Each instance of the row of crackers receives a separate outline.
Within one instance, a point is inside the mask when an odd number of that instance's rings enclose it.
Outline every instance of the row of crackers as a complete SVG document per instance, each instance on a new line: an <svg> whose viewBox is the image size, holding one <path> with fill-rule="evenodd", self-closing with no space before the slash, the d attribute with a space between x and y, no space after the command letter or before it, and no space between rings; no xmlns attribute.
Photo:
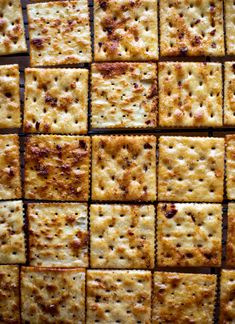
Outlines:
<svg viewBox="0 0 235 324"><path fill-rule="evenodd" d="M225 16L223 12L223 0L214 1L162 0L159 4L159 10L160 14L158 19L158 0L123 0L119 1L94 0L94 25L94 57L96 61L118 61L123 60L138 61L157 60L159 56L158 42L161 56L222 56L226 54L235 54L234 40L235 36L234 25L235 5L233 0L224 0L225 10ZM75 64L83 62L91 62L92 56L89 12L87 0L78 1L59 1L31 4L27 6L29 35L30 41L30 61L33 66L68 64ZM4 0L1 4L0 36L1 40L0 53L2 55L27 51L25 38L20 0ZM158 38L158 22L160 36ZM225 51L225 38L227 51Z"/></svg>
<svg viewBox="0 0 235 324"><path fill-rule="evenodd" d="M1 296L8 296L0 299L1 319L4 322L20 323L20 312L23 323L143 323L193 323L210 324L214 323L214 312L216 300L216 288L220 284L220 323L232 323L235 318L234 305L235 271L229 270L222 270L220 282L217 286L217 275L207 274L163 272L157 271L152 274L148 271L124 270L99 270L69 269L60 269L29 267L24 267L20 269L16 266L0 266L0 274L1 278L0 287Z"/></svg>

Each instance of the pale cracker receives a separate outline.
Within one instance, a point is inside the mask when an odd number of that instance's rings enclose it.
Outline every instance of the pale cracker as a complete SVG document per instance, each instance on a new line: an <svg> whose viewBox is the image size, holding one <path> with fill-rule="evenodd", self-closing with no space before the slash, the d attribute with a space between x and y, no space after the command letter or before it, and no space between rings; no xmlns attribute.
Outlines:
<svg viewBox="0 0 235 324"><path fill-rule="evenodd" d="M153 0L134 0L130 2L129 0L94 0L94 53L95 61L141 61L158 60L158 40L157 1Z"/></svg>
<svg viewBox="0 0 235 324"><path fill-rule="evenodd" d="M230 126L231 126L235 125L235 61L233 62L225 62L224 84L224 124Z"/></svg>
<svg viewBox="0 0 235 324"><path fill-rule="evenodd" d="M1 151L0 158L0 200L14 199L21 198L21 187L20 170L19 147L19 140L18 135L12 134L5 135L0 135L0 153Z"/></svg>
<svg viewBox="0 0 235 324"><path fill-rule="evenodd" d="M90 208L90 231L91 235L90 242L90 260L92 268L127 268L150 269L154 267L154 252L155 230L155 210L153 205L110 205L106 204L102 205L96 205L92 204Z"/></svg>
<svg viewBox="0 0 235 324"><path fill-rule="evenodd" d="M19 78L19 67L16 63L15 65L4 65L0 66L0 112L1 110L0 119L0 128L19 128L21 125L20 99Z"/></svg>
<svg viewBox="0 0 235 324"><path fill-rule="evenodd" d="M74 64L87 62L91 62L91 45L89 19L88 6L87 0L80 0L78 1L59 1L42 3L38 3L27 5L28 18L29 24L30 48L30 62L31 66L46 66L51 65Z"/></svg>
<svg viewBox="0 0 235 324"><path fill-rule="evenodd" d="M24 128L25 132L36 133L34 132L46 133L79 134L83 134L87 132L88 79L88 69L45 69L27 68L25 71L25 100L24 123Z"/></svg>
<svg viewBox="0 0 235 324"><path fill-rule="evenodd" d="M157 266L198 266L213 267L221 265L222 243L222 205L218 204L199 204L161 203L158 205L157 224Z"/></svg>
<svg viewBox="0 0 235 324"><path fill-rule="evenodd" d="M235 135L233 134L231 135L227 135L225 136L226 150L226 188L227 198L230 200L235 199Z"/></svg>
<svg viewBox="0 0 235 324"><path fill-rule="evenodd" d="M224 45L223 22L223 1L219 0L215 1L207 0L200 1L196 0L180 0L176 1L170 0L160 1L160 52L162 56L206 56L222 56L225 54Z"/></svg>
<svg viewBox="0 0 235 324"><path fill-rule="evenodd" d="M26 262L25 245L24 226L23 213L23 206L22 201L7 201L3 202L0 202L0 264L9 264L24 263Z"/></svg>
<svg viewBox="0 0 235 324"><path fill-rule="evenodd" d="M47 323L66 323L70 324L77 323L85 323L85 271L82 269L64 269L32 267L22 267L21 274L21 313L23 323L32 323L36 324Z"/></svg>
<svg viewBox="0 0 235 324"><path fill-rule="evenodd" d="M30 199L48 200L87 201L89 194L89 180L90 158L90 138L86 136L72 136L50 135L36 135L27 137L25 149L25 179L24 183L25 187L25 198Z"/></svg>
<svg viewBox="0 0 235 324"><path fill-rule="evenodd" d="M234 293L235 289L235 270L228 270L222 269L221 273L220 284L220 323L222 324L235 323L235 297Z"/></svg>
<svg viewBox="0 0 235 324"><path fill-rule="evenodd" d="M156 200L156 137L151 135L139 136L120 136L111 135L107 136L92 136L92 200L115 200L128 201L132 200L145 201L152 201Z"/></svg>
<svg viewBox="0 0 235 324"><path fill-rule="evenodd" d="M6 55L18 53L22 53L27 51L27 48L25 39L23 19L22 13L21 2L20 0L1 0L0 5L0 55Z"/></svg>
<svg viewBox="0 0 235 324"><path fill-rule="evenodd" d="M228 55L234 55L235 53L235 4L234 0L226 0L224 1L225 9L225 21L226 41L226 50Z"/></svg>
<svg viewBox="0 0 235 324"><path fill-rule="evenodd" d="M153 319L152 323L157 324L162 324L171 323L178 324L187 323L210 324L214 323L213 315L216 295L216 275L204 274L179 273L167 272L155 272L154 275L153 309Z"/></svg>
<svg viewBox="0 0 235 324"><path fill-rule="evenodd" d="M228 221L227 236L226 255L226 264L230 266L235 266L235 203L229 203L228 206Z"/></svg>
<svg viewBox="0 0 235 324"><path fill-rule="evenodd" d="M88 267L88 241L87 218L87 204L71 203L42 203L40 204L28 204L27 213L29 228L29 253L30 265L48 267Z"/></svg>
<svg viewBox="0 0 235 324"><path fill-rule="evenodd" d="M163 127L211 127L222 126L222 65L218 63L186 62L161 62L159 65L159 125Z"/></svg>
<svg viewBox="0 0 235 324"><path fill-rule="evenodd" d="M0 323L20 323L20 318L19 285L19 267L12 265L0 265L0 297L1 295L0 302Z"/></svg>
<svg viewBox="0 0 235 324"><path fill-rule="evenodd" d="M157 123L157 66L153 63L108 63L92 64L92 128L143 128L156 127Z"/></svg>
<svg viewBox="0 0 235 324"><path fill-rule="evenodd" d="M197 137L165 136L161 136L159 142L159 157L158 180L158 196L160 201L173 201L196 202L219 202L223 200L224 161L224 138Z"/></svg>
<svg viewBox="0 0 235 324"><path fill-rule="evenodd" d="M87 275L87 323L91 324L100 322L105 323L125 323L132 324L141 323L150 324L151 316L151 271L121 270L88 270Z"/></svg>

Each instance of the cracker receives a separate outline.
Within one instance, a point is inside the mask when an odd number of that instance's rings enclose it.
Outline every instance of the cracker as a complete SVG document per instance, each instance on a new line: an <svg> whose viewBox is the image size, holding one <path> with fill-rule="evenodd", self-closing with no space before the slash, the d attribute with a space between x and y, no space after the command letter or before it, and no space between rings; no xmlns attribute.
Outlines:
<svg viewBox="0 0 235 324"><path fill-rule="evenodd" d="M21 311L23 323L85 323L85 271L82 269L61 269L29 267L22 267L21 274Z"/></svg>
<svg viewBox="0 0 235 324"><path fill-rule="evenodd" d="M222 0L215 1L207 0L200 1L196 0L181 0L177 1L168 0L160 1L160 52L162 56L206 56L223 56L225 53L224 46L223 23L223 4Z"/></svg>
<svg viewBox="0 0 235 324"><path fill-rule="evenodd" d="M128 201L132 200L145 201L154 201L156 198L156 136L114 136L111 135L107 136L92 136L92 200L115 200Z"/></svg>
<svg viewBox="0 0 235 324"><path fill-rule="evenodd" d="M177 324L186 323L195 323L210 324L214 323L213 318L216 290L216 275L204 274L179 273L167 272L154 272L153 313L153 324L162 323L173 323Z"/></svg>
<svg viewBox="0 0 235 324"><path fill-rule="evenodd" d="M25 247L25 240L23 226L24 226L23 213L23 206L22 201L7 201L3 202L0 202L0 264L9 264L24 263L26 262Z"/></svg>
<svg viewBox="0 0 235 324"><path fill-rule="evenodd" d="M199 126L208 127L222 126L222 65L218 63L184 62L161 62L159 65L159 125L165 127L201 127Z"/></svg>
<svg viewBox="0 0 235 324"><path fill-rule="evenodd" d="M220 323L234 323L235 319L235 297L234 293L235 289L235 270L228 270L222 269L221 273L220 290Z"/></svg>
<svg viewBox="0 0 235 324"><path fill-rule="evenodd" d="M157 14L157 1L151 0L134 0L130 2L129 0L94 0L94 53L95 61L137 61L158 60L158 37Z"/></svg>
<svg viewBox="0 0 235 324"><path fill-rule="evenodd" d="M229 203L228 206L228 221L227 236L226 255L226 264L230 266L235 266L235 203Z"/></svg>
<svg viewBox="0 0 235 324"><path fill-rule="evenodd" d="M91 267L96 268L132 268L147 269L155 267L154 266L155 214L154 206L150 205L91 205L90 210L90 230L91 234L90 243L90 257Z"/></svg>
<svg viewBox="0 0 235 324"><path fill-rule="evenodd" d="M36 135L28 137L26 142L25 163L25 198L29 199L50 200L84 201L88 200L89 192L89 178L90 156L90 138L86 136L71 136L49 135Z"/></svg>
<svg viewBox="0 0 235 324"><path fill-rule="evenodd" d="M29 204L28 207L27 212L29 227L29 251L30 265L36 266L53 267L88 267L88 241L87 218L87 204L71 203L44 203L42 204Z"/></svg>
<svg viewBox="0 0 235 324"><path fill-rule="evenodd" d="M227 198L230 200L235 199L235 135L233 134L231 135L227 135L225 136L226 150L226 186Z"/></svg>
<svg viewBox="0 0 235 324"><path fill-rule="evenodd" d="M224 85L224 124L227 125L231 126L235 125L235 62L225 62L225 71L224 80L225 78Z"/></svg>
<svg viewBox="0 0 235 324"><path fill-rule="evenodd" d="M12 65L4 65L0 66L0 107L1 111L0 118L0 128L19 128L21 125L20 99L19 78L19 66L16 64Z"/></svg>
<svg viewBox="0 0 235 324"><path fill-rule="evenodd" d="M121 270L88 270L87 275L87 324L96 323L100 322L105 323L150 323L151 313L151 271Z"/></svg>
<svg viewBox="0 0 235 324"><path fill-rule="evenodd" d="M21 2L20 0L1 0L0 5L0 55L7 55L11 54L27 52L27 48L25 39L23 19L22 13Z"/></svg>
<svg viewBox="0 0 235 324"><path fill-rule="evenodd" d="M87 62L91 62L91 45L89 19L88 7L87 0L81 0L77 1L60 1L41 3L31 4L27 6L29 26L30 48L30 62L31 66L42 66L68 64L74 64Z"/></svg>
<svg viewBox="0 0 235 324"><path fill-rule="evenodd" d="M159 157L158 180L158 196L160 201L174 201L197 202L220 202L223 198L224 159L224 138L195 137L167 136L161 136L159 142Z"/></svg>
<svg viewBox="0 0 235 324"><path fill-rule="evenodd" d="M235 15L235 5L234 0L226 0L224 4L225 6L225 20L226 40L226 47L227 53L228 55L232 55L235 54L235 31L234 27Z"/></svg>
<svg viewBox="0 0 235 324"><path fill-rule="evenodd" d="M24 128L25 132L36 133L34 132L47 133L82 134L87 133L87 119L88 83L88 69L43 69L29 68L25 70L25 101L24 124Z"/></svg>
<svg viewBox="0 0 235 324"><path fill-rule="evenodd" d="M213 267L221 265L222 243L222 206L219 204L200 204L160 203L158 207L157 246L157 262L158 266L204 266Z"/></svg>
<svg viewBox="0 0 235 324"><path fill-rule="evenodd" d="M14 199L21 198L21 186L20 171L19 148L19 139L17 135L13 134L9 134L5 135L0 135L0 153L1 151L0 158L0 200Z"/></svg>
<svg viewBox="0 0 235 324"><path fill-rule="evenodd" d="M19 269L17 266L9 265L0 265L0 297L1 295L0 302L0 323L20 323L19 288Z"/></svg>
<svg viewBox="0 0 235 324"><path fill-rule="evenodd" d="M156 127L157 123L157 66L153 63L126 63L101 63L92 65L92 128L133 128L138 127L143 128Z"/></svg>

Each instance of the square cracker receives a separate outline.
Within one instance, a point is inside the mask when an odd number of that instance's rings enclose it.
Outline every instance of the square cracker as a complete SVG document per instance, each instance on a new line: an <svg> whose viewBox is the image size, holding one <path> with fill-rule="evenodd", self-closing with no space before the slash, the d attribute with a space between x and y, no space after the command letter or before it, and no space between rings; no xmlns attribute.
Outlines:
<svg viewBox="0 0 235 324"><path fill-rule="evenodd" d="M64 269L32 267L22 267L21 274L21 311L23 323L85 323L85 271L82 269Z"/></svg>
<svg viewBox="0 0 235 324"><path fill-rule="evenodd" d="M132 200L145 201L152 201L156 200L156 137L147 135L143 136L120 136L111 135L107 136L92 136L92 200L113 200L128 201Z"/></svg>
<svg viewBox="0 0 235 324"><path fill-rule="evenodd" d="M23 211L23 206L22 201L7 201L3 202L0 202L0 264L9 264L24 263L26 262L25 245L25 239L23 227L24 226Z"/></svg>
<svg viewBox="0 0 235 324"><path fill-rule="evenodd" d="M30 265L48 267L88 267L88 241L87 218L87 204L71 203L43 203L39 204L28 204L27 214L29 226L29 251Z"/></svg>
<svg viewBox="0 0 235 324"><path fill-rule="evenodd" d="M158 196L160 201L174 201L197 202L219 202L223 200L224 161L224 138L218 138L196 137L166 136L161 136L159 142L159 157L158 180Z"/></svg>
<svg viewBox="0 0 235 324"><path fill-rule="evenodd" d="M225 72L224 77L225 81L224 86L224 124L227 125L231 126L235 125L235 61L233 62L225 62Z"/></svg>
<svg viewBox="0 0 235 324"><path fill-rule="evenodd" d="M230 200L235 199L235 134L231 134L233 135L227 135L225 136L226 150L226 186L227 198Z"/></svg>
<svg viewBox="0 0 235 324"><path fill-rule="evenodd" d="M21 2L20 0L1 0L0 5L0 55L6 55L25 52L27 51L27 48L25 39L23 19L22 13Z"/></svg>
<svg viewBox="0 0 235 324"><path fill-rule="evenodd" d="M83 134L87 132L87 115L88 93L88 69L45 69L29 68L25 70L25 101L24 124L24 131L34 133L36 132L45 133Z"/></svg>
<svg viewBox="0 0 235 324"><path fill-rule="evenodd" d="M19 145L19 139L18 135L12 134L5 135L0 135L0 153L1 151L0 158L0 200L14 199L21 198L21 189L20 168Z"/></svg>
<svg viewBox="0 0 235 324"><path fill-rule="evenodd" d="M220 323L234 323L235 321L235 297L234 293L235 289L235 270L227 270L223 269L221 272L220 291Z"/></svg>
<svg viewBox="0 0 235 324"><path fill-rule="evenodd" d="M31 4L27 6L29 26L30 48L30 62L31 66L46 66L51 65L74 64L87 62L91 62L91 45L88 6L87 0L79 0L77 1L60 1L41 3Z"/></svg>
<svg viewBox="0 0 235 324"><path fill-rule="evenodd" d="M87 323L91 324L99 322L106 323L128 323L132 324L137 323L150 323L151 317L151 271L121 270L88 270L87 275Z"/></svg>
<svg viewBox="0 0 235 324"><path fill-rule="evenodd" d="M94 53L95 61L146 61L158 59L158 42L157 9L157 1L153 0L134 0L130 2L129 0L94 0Z"/></svg>
<svg viewBox="0 0 235 324"><path fill-rule="evenodd" d="M0 118L0 128L15 128L15 127L19 128L21 125L20 97L19 80L19 67L16 63L15 65L4 65L0 66L0 107L1 111Z"/></svg>
<svg viewBox="0 0 235 324"><path fill-rule="evenodd" d="M120 127L131 128L139 127L141 128L156 127L157 123L157 66L153 63L130 63L122 62L118 63L108 63L92 64L92 128L122 128Z"/></svg>
<svg viewBox="0 0 235 324"><path fill-rule="evenodd" d="M25 198L29 199L50 200L87 201L89 196L89 180L90 158L90 138L86 136L72 136L50 135L35 135L27 138L25 149Z"/></svg>
<svg viewBox="0 0 235 324"><path fill-rule="evenodd" d="M0 302L0 323L20 323L20 312L19 289L19 267L12 265L0 265L0 297L1 295Z"/></svg>
<svg viewBox="0 0 235 324"><path fill-rule="evenodd" d="M160 203L158 206L157 242L157 262L158 266L202 266L213 267L221 265L222 243L222 205L218 204L200 204Z"/></svg>
<svg viewBox="0 0 235 324"><path fill-rule="evenodd" d="M218 63L184 62L161 62L159 65L159 125L165 127L201 127L199 126L208 127L222 126L222 65Z"/></svg>
<svg viewBox="0 0 235 324"><path fill-rule="evenodd" d="M153 309L153 324L173 323L177 324L186 323L193 323L210 324L214 323L213 316L216 292L216 275L204 274L179 273L167 272L155 272L154 275Z"/></svg>
<svg viewBox="0 0 235 324"><path fill-rule="evenodd" d="M227 236L226 255L226 264L230 266L235 266L235 203L229 203L228 206L228 221Z"/></svg>
<svg viewBox="0 0 235 324"><path fill-rule="evenodd" d="M155 210L153 205L110 205L106 204L104 205L91 205L90 210L90 230L91 234L90 243L90 257L91 267L96 268L144 268L149 269L154 267L154 252L155 230Z"/></svg>
<svg viewBox="0 0 235 324"><path fill-rule="evenodd" d="M180 0L176 1L170 0L164 0L160 2L160 52L162 56L206 56L223 56L225 53L224 46L223 23L223 1L219 0L215 1L207 0L200 1L196 0Z"/></svg>
<svg viewBox="0 0 235 324"><path fill-rule="evenodd" d="M235 54L235 23L234 25L235 17L235 4L234 0L227 0L224 2L225 8L225 20L226 40L226 44L227 54L230 55L231 55Z"/></svg>

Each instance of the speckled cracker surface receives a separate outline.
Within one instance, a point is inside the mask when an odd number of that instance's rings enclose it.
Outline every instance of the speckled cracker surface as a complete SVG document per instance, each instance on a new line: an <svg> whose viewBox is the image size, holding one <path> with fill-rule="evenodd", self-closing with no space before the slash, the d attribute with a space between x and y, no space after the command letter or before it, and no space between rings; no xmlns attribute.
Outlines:
<svg viewBox="0 0 235 324"><path fill-rule="evenodd" d="M20 99L19 78L19 66L15 64L13 65L0 65L0 105L1 109L0 120L0 128L9 128L20 127L21 125Z"/></svg>
<svg viewBox="0 0 235 324"><path fill-rule="evenodd" d="M225 8L225 19L226 39L226 45L227 53L228 55L232 55L235 54L235 27L234 23L235 19L235 4L233 0L227 0L224 2Z"/></svg>
<svg viewBox="0 0 235 324"><path fill-rule="evenodd" d="M87 323L91 324L99 322L106 323L127 323L129 324L142 323L151 324L151 271L121 270L112 271L106 270L88 270L87 275Z"/></svg>
<svg viewBox="0 0 235 324"><path fill-rule="evenodd" d="M0 319L1 323L20 323L20 316L19 293L19 269L17 266L9 265L0 265L0 297L1 295L0 302Z"/></svg>
<svg viewBox="0 0 235 324"><path fill-rule="evenodd" d="M160 203L158 206L157 221L157 266L199 266L212 267L221 265L222 243L222 205L218 204L200 204Z"/></svg>
<svg viewBox="0 0 235 324"><path fill-rule="evenodd" d="M25 100L24 123L24 128L25 132L36 133L34 132L47 133L78 134L87 133L87 113L88 95L88 69L47 69L27 68L25 71Z"/></svg>
<svg viewBox="0 0 235 324"><path fill-rule="evenodd" d="M163 272L154 272L153 313L153 323L156 324L176 323L175 324L190 323L213 324L213 315L216 291L216 275L183 273Z"/></svg>
<svg viewBox="0 0 235 324"><path fill-rule="evenodd" d="M153 63L127 63L122 62L118 63L98 63L92 65L92 128L143 128L156 127L157 123L157 66Z"/></svg>
<svg viewBox="0 0 235 324"><path fill-rule="evenodd" d="M230 200L235 199L235 135L226 135L225 139L226 147L226 186L227 198Z"/></svg>
<svg viewBox="0 0 235 324"><path fill-rule="evenodd" d="M19 148L19 139L17 135L10 134L8 135L0 135L0 153L1 151L0 158L0 200L14 199L21 198L21 188L20 171Z"/></svg>
<svg viewBox="0 0 235 324"><path fill-rule="evenodd" d="M50 200L84 201L88 200L89 192L89 179L90 157L90 138L86 136L71 136L49 135L35 135L27 138L25 146L25 196L27 199Z"/></svg>
<svg viewBox="0 0 235 324"><path fill-rule="evenodd" d="M226 324L229 323L234 323L235 321L235 298L234 294L235 288L235 270L227 270L223 269L221 272L220 287L220 323Z"/></svg>
<svg viewBox="0 0 235 324"><path fill-rule="evenodd" d="M224 95L224 124L227 125L231 126L235 125L235 61L233 62L225 62L225 68Z"/></svg>
<svg viewBox="0 0 235 324"><path fill-rule="evenodd" d="M90 241L90 260L92 268L143 268L150 269L154 267L154 252L155 230L155 210L153 205L110 205L106 204L102 205L96 205L92 204L90 208L90 230L91 234Z"/></svg>
<svg viewBox="0 0 235 324"><path fill-rule="evenodd" d="M161 136L159 140L159 157L158 180L158 196L160 201L173 201L196 202L219 202L223 200L224 161L224 138L197 137L165 136Z"/></svg>
<svg viewBox="0 0 235 324"><path fill-rule="evenodd" d="M230 266L235 266L235 203L229 203L228 206L228 210L227 215L228 213L227 230L227 236L226 255L226 264Z"/></svg>
<svg viewBox="0 0 235 324"><path fill-rule="evenodd" d="M7 201L3 202L0 202L0 264L11 264L22 263L26 262L25 247L25 240L23 226L23 206L22 201Z"/></svg>
<svg viewBox="0 0 235 324"><path fill-rule="evenodd" d="M21 314L23 323L28 323L28 322L37 324L42 323L66 323L70 324L79 323L85 323L85 271L82 269L61 269L29 267L23 267L21 271Z"/></svg>
<svg viewBox="0 0 235 324"><path fill-rule="evenodd" d="M94 0L94 55L95 61L141 61L154 60L158 59L158 38L157 15L157 2L153 0L135 0L131 1L125 0Z"/></svg>
<svg viewBox="0 0 235 324"><path fill-rule="evenodd" d="M220 63L182 62L161 62L159 65L159 125L163 127L201 127L199 126L209 127L222 126L222 66Z"/></svg>
<svg viewBox="0 0 235 324"><path fill-rule="evenodd" d="M71 203L42 203L40 204L28 204L27 212L29 227L29 249L30 265L48 267L88 267L88 241L87 218L87 204Z"/></svg>
<svg viewBox="0 0 235 324"><path fill-rule="evenodd" d="M225 53L224 46L223 23L223 4L222 0L215 1L211 2L210 0L181 0L175 1L169 0L160 1L160 50L162 56L206 56L223 56Z"/></svg>
<svg viewBox="0 0 235 324"><path fill-rule="evenodd" d="M0 5L0 10L1 14L0 19L0 55L6 55L18 53L26 52L27 50L24 31L23 18L22 14L21 1L19 0L1 0Z"/></svg>
<svg viewBox="0 0 235 324"><path fill-rule="evenodd" d="M92 136L92 200L115 200L128 201L132 200L145 201L152 201L156 199L156 136L113 136Z"/></svg>
<svg viewBox="0 0 235 324"><path fill-rule="evenodd" d="M74 64L87 62L91 62L91 45L89 19L88 4L86 0L81 0L77 1L60 1L41 3L30 4L27 7L29 26L30 46L30 60L31 66L42 66L68 64Z"/></svg>

